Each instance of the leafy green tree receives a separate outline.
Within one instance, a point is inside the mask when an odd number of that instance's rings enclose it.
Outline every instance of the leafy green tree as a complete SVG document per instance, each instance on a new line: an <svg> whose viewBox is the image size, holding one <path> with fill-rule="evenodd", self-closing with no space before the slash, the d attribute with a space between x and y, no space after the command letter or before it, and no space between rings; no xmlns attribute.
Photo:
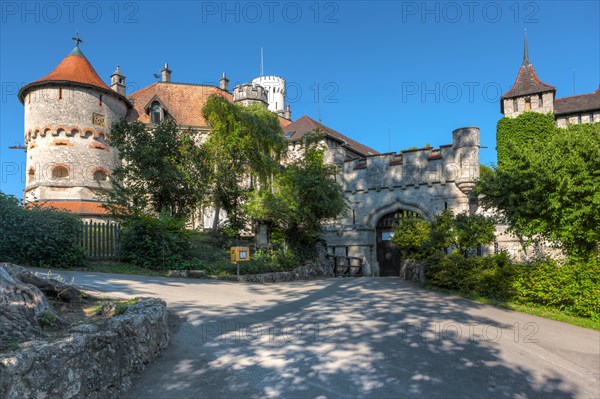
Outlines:
<svg viewBox="0 0 600 399"><path fill-rule="evenodd" d="M483 195L482 203L485 207L498 209L513 233L525 240L540 237L559 244L570 256L589 258L599 255L600 227L600 123L573 125L565 129L556 128L548 121L543 126L534 113L525 113L516 118L516 122L499 122L499 127L506 125L515 130L505 137L505 147L511 150L504 153L493 173L482 176L476 191ZM530 137L524 146L521 137ZM531 135L532 130L539 134Z"/></svg>
<svg viewBox="0 0 600 399"><path fill-rule="evenodd" d="M231 103L217 95L211 95L201 111L211 128L211 132L204 145L208 160L207 178L209 182L213 202L216 209L214 227L217 228L219 209L226 212L230 229L237 234L247 225L247 217L243 205L247 200L248 193L257 185L266 188L271 184L272 178L279 168L279 162L287 150L287 144L276 115L259 105L244 107Z"/></svg>
<svg viewBox="0 0 600 399"><path fill-rule="evenodd" d="M394 231L394 236L391 238L393 243L400 248L405 258L419 259L424 257L428 254L425 251L425 245L430 234L431 229L430 222L418 217L400 219Z"/></svg>
<svg viewBox="0 0 600 399"><path fill-rule="evenodd" d="M291 246L297 248L309 248L321 239L323 223L336 217L347 209L342 188L335 180L336 166L324 164L324 150L317 145L313 139L305 143L304 156L283 168L274 177L272 189L264 189L254 192L246 208L251 216L256 219L269 224L276 233L280 233Z"/></svg>
<svg viewBox="0 0 600 399"><path fill-rule="evenodd" d="M108 195L108 207L116 216L127 216L145 214L165 215L182 218L187 217L195 208L201 204L205 194L204 178L206 167L206 158L202 148L197 145L188 132L181 133L174 121L166 120L155 126L148 126L139 122L128 123L124 121L115 124L111 130L111 143L119 152L122 163L114 172L111 178L113 189Z"/></svg>
<svg viewBox="0 0 600 399"><path fill-rule="evenodd" d="M460 253L466 256L469 250L477 248L478 245L487 245L492 243L495 238L495 219L478 214L469 215L466 213L462 213L455 216L453 223L454 244Z"/></svg>

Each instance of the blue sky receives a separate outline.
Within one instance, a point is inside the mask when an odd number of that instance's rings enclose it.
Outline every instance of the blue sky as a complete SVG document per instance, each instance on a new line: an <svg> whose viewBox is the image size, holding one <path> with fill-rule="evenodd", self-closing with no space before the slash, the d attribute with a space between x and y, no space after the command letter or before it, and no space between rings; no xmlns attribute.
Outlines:
<svg viewBox="0 0 600 399"><path fill-rule="evenodd" d="M318 109L325 124L354 139L383 152L430 144L434 146L450 143L452 130L466 126L480 126L482 141L481 163L495 163L495 127L500 115L499 96L512 86L522 60L523 48L523 30L527 29L530 59L542 81L557 87L557 97L573 95L573 69L575 73L575 93L580 94L596 90L600 82L600 1L508 1L439 2L277 1L238 2L205 1L41 2L2 1L0 19L0 79L1 83L0 138L2 173L0 182L2 191L21 197L25 179L25 152L6 148L23 141L23 109L16 95L18 87L48 74L75 46L71 39L77 29L83 41L82 50L106 83L118 63L127 77L128 93L155 82L154 76L166 61L173 71L172 79L177 82L218 84L218 79L225 71L233 84L249 81L260 73L260 47L264 48L264 72L285 77L288 83L288 98L295 119L306 114L318 120ZM318 87L320 95L319 106L315 94Z"/></svg>

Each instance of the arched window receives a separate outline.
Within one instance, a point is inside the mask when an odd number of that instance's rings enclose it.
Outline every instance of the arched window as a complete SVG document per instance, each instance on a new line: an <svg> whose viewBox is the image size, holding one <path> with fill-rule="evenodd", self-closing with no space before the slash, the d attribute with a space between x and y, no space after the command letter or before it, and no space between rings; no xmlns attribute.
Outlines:
<svg viewBox="0 0 600 399"><path fill-rule="evenodd" d="M105 170L99 169L94 172L93 177L94 180L100 182L109 180L108 179L108 175Z"/></svg>
<svg viewBox="0 0 600 399"><path fill-rule="evenodd" d="M55 167L52 170L52 178L55 179L60 179L68 177L69 173L68 169L64 166L60 165Z"/></svg>
<svg viewBox="0 0 600 399"><path fill-rule="evenodd" d="M30 182L34 180L35 176L35 168L31 167L28 172L28 177Z"/></svg>
<svg viewBox="0 0 600 399"><path fill-rule="evenodd" d="M160 105L158 102L154 102L151 107L150 115L151 123L156 124L160 123L162 120L162 110Z"/></svg>

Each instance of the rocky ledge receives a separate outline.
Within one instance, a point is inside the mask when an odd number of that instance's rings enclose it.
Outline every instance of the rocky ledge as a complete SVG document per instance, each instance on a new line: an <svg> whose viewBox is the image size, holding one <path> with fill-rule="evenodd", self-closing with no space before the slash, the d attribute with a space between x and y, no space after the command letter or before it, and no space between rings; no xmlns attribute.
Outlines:
<svg viewBox="0 0 600 399"><path fill-rule="evenodd" d="M4 270L4 278L8 275L7 270L11 268L12 281L3 280L0 292L1 307L0 318L14 322L30 318L30 323L25 325L27 332L32 338L19 344L15 350L0 352L0 398L7 399L36 398L116 398L129 388L133 376L141 371L162 352L169 342L169 331L167 321L167 309L164 301L154 298L139 298L121 314L102 321L69 327L61 334L45 334L37 329L36 311L24 313L17 320L13 315L21 312L20 308L26 308L26 301L38 301L30 306L34 309L38 305L47 313L50 308L38 288L18 280L13 266L0 265L0 271Z"/></svg>

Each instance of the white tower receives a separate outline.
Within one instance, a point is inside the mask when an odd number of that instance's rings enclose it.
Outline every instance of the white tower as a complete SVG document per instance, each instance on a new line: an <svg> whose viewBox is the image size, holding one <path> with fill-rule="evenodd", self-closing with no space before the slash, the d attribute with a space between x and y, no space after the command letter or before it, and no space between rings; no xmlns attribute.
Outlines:
<svg viewBox="0 0 600 399"><path fill-rule="evenodd" d="M280 77L271 75L261 76L256 78L251 82L261 86L267 90L268 94L268 109L277 114L283 116L285 112L285 106L286 84L284 79Z"/></svg>

